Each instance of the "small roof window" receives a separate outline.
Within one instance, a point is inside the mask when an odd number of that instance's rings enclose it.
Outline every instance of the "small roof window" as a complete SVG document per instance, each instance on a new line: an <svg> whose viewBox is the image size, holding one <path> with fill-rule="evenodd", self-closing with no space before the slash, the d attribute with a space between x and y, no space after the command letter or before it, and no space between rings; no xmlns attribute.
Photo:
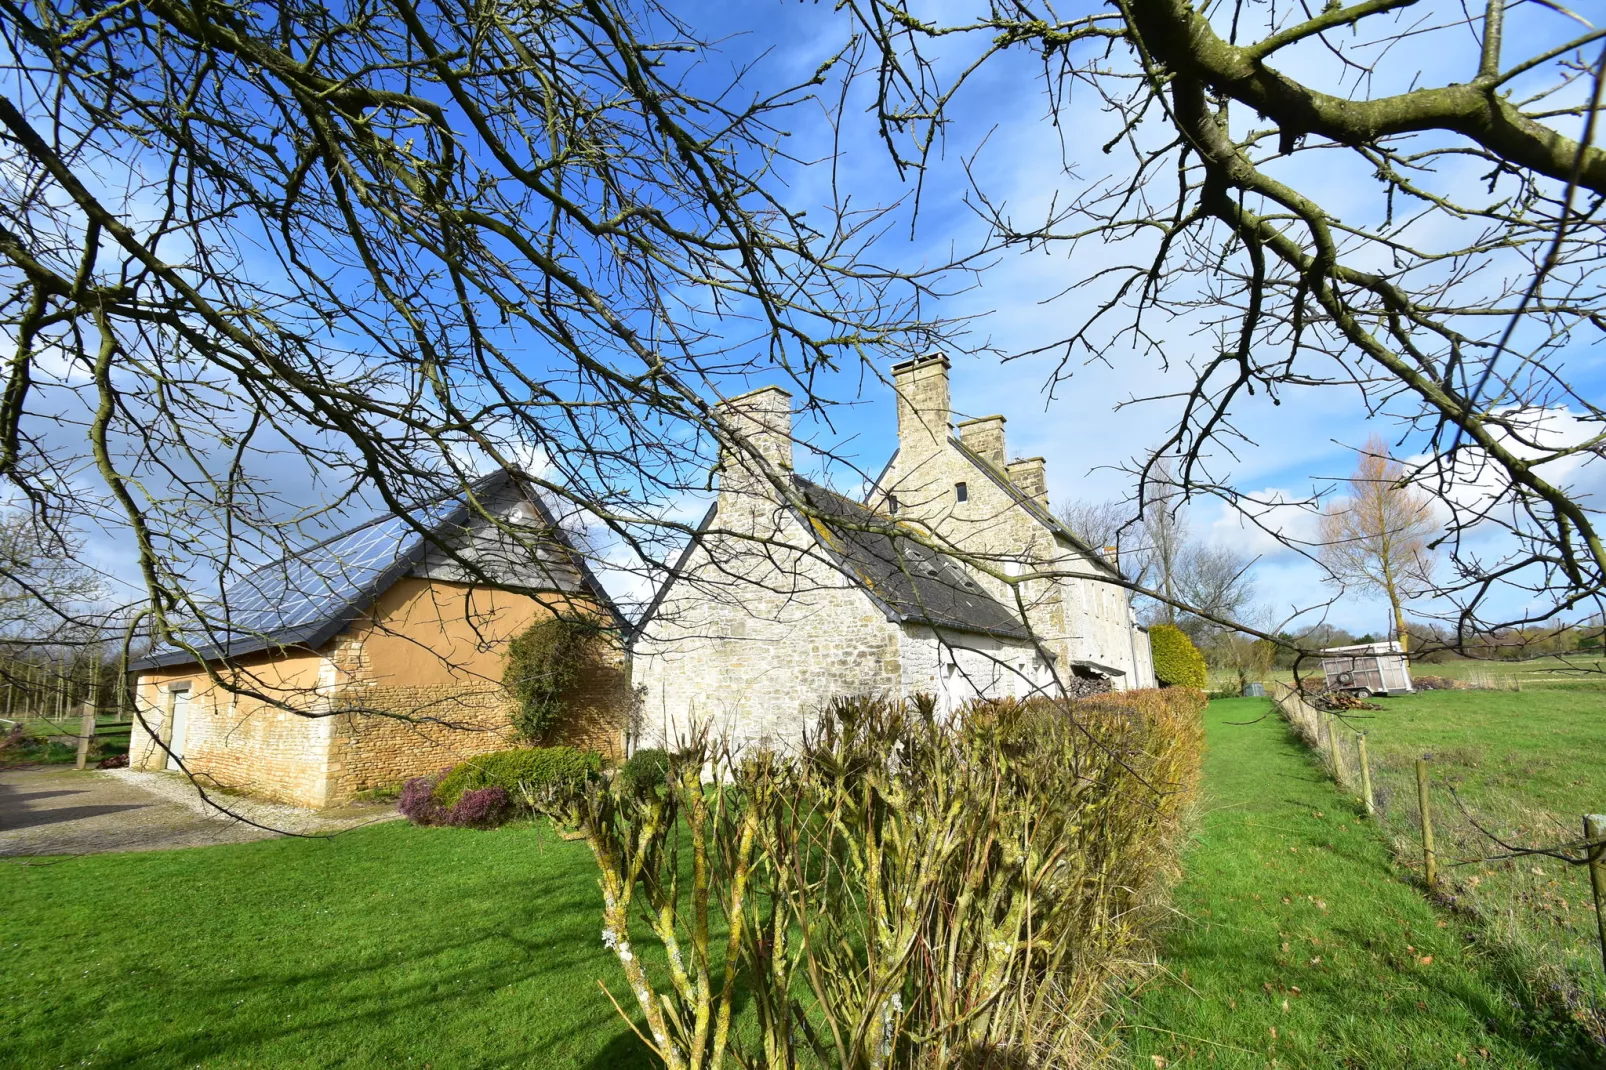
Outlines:
<svg viewBox="0 0 1606 1070"><path fill-rule="evenodd" d="M968 499L968 486L966 482L955 482L955 493L957 502L966 502Z"/></svg>

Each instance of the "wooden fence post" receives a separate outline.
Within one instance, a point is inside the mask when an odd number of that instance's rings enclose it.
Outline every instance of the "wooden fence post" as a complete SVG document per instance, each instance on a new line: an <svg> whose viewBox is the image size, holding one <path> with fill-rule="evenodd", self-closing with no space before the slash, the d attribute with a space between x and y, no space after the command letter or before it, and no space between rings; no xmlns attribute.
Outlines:
<svg viewBox="0 0 1606 1070"><path fill-rule="evenodd" d="M1329 741L1332 757L1333 773L1337 784L1342 788L1349 783L1349 771L1336 730L1338 726L1338 718L1329 714Z"/></svg>
<svg viewBox="0 0 1606 1070"><path fill-rule="evenodd" d="M90 745L96 730L96 716L94 704L85 703L78 742L75 768L79 770L85 769Z"/></svg>
<svg viewBox="0 0 1606 1070"><path fill-rule="evenodd" d="M1366 737L1364 731L1356 734L1365 811L1369 817L1375 817L1375 807L1369 765Z"/></svg>
<svg viewBox="0 0 1606 1070"><path fill-rule="evenodd" d="M1589 852L1589 869L1597 921L1597 928L1601 949L1603 968L1606 968L1606 847L1597 847ZM1585 838L1592 841L1606 839L1606 814L1590 814L1583 817Z"/></svg>
<svg viewBox="0 0 1606 1070"><path fill-rule="evenodd" d="M1430 890L1436 888L1437 869L1433 841L1433 835L1429 799L1427 758L1418 758L1415 764L1419 801L1419 806L1425 868L1425 881Z"/></svg>

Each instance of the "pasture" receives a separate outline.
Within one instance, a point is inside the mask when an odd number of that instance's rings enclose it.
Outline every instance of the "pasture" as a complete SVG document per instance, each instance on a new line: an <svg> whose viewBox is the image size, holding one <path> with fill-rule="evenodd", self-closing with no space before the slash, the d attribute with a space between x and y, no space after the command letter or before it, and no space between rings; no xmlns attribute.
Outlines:
<svg viewBox="0 0 1606 1070"><path fill-rule="evenodd" d="M1442 661L1412 662L1412 677L1440 677L1480 689L1514 691L1553 690L1606 692L1606 658L1592 654L1548 656L1519 661L1446 658ZM1237 671L1217 668L1210 671L1209 686L1213 692L1235 694L1239 680ZM1293 684L1292 669L1275 669L1268 672L1250 674L1265 681ZM1320 661L1312 659L1301 665L1301 677L1321 679Z"/></svg>
<svg viewBox="0 0 1606 1070"><path fill-rule="evenodd" d="M1379 700L1381 711L1357 711L1344 717L1339 742L1352 742L1355 731L1366 731L1381 820L1402 864L1420 873L1422 863L1415 772L1416 758L1429 757L1431 803L1442 894L1451 905L1478 918L1488 934L1524 965L1533 982L1593 1020L1593 1027L1606 1032L1606 985L1587 870L1543 856L1499 858L1514 853L1505 847L1528 848L1567 843L1582 838L1581 814L1606 812L1606 692L1580 689L1529 689L1519 691L1431 691Z"/></svg>

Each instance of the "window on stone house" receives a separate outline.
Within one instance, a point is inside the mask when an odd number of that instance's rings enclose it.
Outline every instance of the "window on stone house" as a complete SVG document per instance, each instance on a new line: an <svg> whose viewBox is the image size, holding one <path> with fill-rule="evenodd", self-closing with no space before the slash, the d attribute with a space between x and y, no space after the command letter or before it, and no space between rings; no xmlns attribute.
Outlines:
<svg viewBox="0 0 1606 1070"><path fill-rule="evenodd" d="M887 505L889 513L895 515L899 509L899 503L895 494L889 494L887 498Z"/></svg>
<svg viewBox="0 0 1606 1070"><path fill-rule="evenodd" d="M968 487L966 482L956 482L955 487L956 499L959 503L968 501Z"/></svg>

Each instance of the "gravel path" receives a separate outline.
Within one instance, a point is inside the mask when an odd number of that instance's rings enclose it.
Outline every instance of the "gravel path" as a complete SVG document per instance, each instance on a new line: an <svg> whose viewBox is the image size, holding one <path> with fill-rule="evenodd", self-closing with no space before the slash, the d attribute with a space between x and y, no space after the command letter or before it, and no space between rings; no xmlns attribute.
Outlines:
<svg viewBox="0 0 1606 1070"><path fill-rule="evenodd" d="M192 784L180 774L137 771L79 771L59 766L0 769L0 856L71 854L169 849L251 841L289 833L308 835L328 834L396 817L393 806L372 804L317 811L214 793L214 799L239 817L224 814L202 800Z"/></svg>

